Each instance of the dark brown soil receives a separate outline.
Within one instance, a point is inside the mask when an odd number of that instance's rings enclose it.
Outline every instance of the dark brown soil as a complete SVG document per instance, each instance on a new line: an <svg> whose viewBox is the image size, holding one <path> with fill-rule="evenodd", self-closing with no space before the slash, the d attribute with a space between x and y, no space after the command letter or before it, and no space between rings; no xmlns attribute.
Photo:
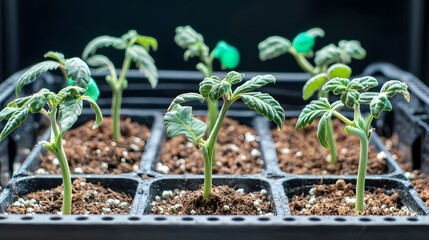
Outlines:
<svg viewBox="0 0 429 240"><path fill-rule="evenodd" d="M394 135L390 138L383 138L386 148L391 152L393 156L397 161L401 168L405 171L405 175L411 182L413 184L416 191L429 208L429 176L423 173L419 170L413 170L412 164L410 160L406 159L406 149L401 148L398 139L398 135Z"/></svg>
<svg viewBox="0 0 429 240"><path fill-rule="evenodd" d="M241 125L236 121L229 118L225 118L224 122L219 132L218 136L216 162L213 168L213 174L254 174L262 171L264 165L259 148L259 138L251 127L245 125ZM162 145L159 160L155 168L156 171L168 174L203 174L204 169L203 164L203 158L200 150L196 149L184 136L177 136L179 137L169 138Z"/></svg>
<svg viewBox="0 0 429 240"><path fill-rule="evenodd" d="M344 216L353 215L380 215L407 216L416 215L401 204L398 191L394 190L388 190L380 188L377 188L365 191L365 212L359 212L354 209L355 197L355 186L350 183L346 184L344 180L340 179L335 184L327 185L314 185L308 194L296 195L291 198L289 204L290 210L293 215L340 215Z"/></svg>
<svg viewBox="0 0 429 240"><path fill-rule="evenodd" d="M90 121L74 129L68 131L65 135L64 148L69 164L72 173L79 174L118 174L132 172L137 170L144 150L145 144L150 135L150 131L148 127L131 121L130 119L121 120L121 132L122 136L117 143L112 139L113 129L113 122L111 118L104 118L102 125L96 129L92 129L93 121ZM58 162L53 154L49 153L40 158L41 169L36 170L36 174L58 174L61 172Z"/></svg>
<svg viewBox="0 0 429 240"><path fill-rule="evenodd" d="M329 150L321 146L317 138L317 127L318 121L316 121L310 126L306 127L298 131L294 129L298 119L295 118L291 119L286 119L282 131L272 130L273 139L276 144L276 149L280 167L282 171L294 174L310 174L314 175L323 174L357 174L360 151L360 147L359 139L353 135L347 135L344 131L344 125L337 119L333 120L335 134L337 146L337 164L329 164L327 160L329 156ZM372 146L370 145L367 168L367 173L373 175L379 175L387 172L387 163L382 154L378 154Z"/></svg>
<svg viewBox="0 0 429 240"><path fill-rule="evenodd" d="M151 214L174 215L272 215L271 207L266 190L261 190L261 192L245 193L240 189L236 190L226 186L216 186L218 187L213 187L212 196L209 200L205 200L202 196L202 190L190 191L181 191L177 190L171 191L163 191L161 196L156 196L151 205Z"/></svg>
<svg viewBox="0 0 429 240"><path fill-rule="evenodd" d="M109 188L105 188L98 184L94 184L85 182L85 179L76 179L73 184L72 214L127 214L131 206L132 198L126 194L115 192ZM63 186L59 186L49 190L43 190L31 193L27 195L19 197L7 210L8 213L13 214L61 214L62 198Z"/></svg>

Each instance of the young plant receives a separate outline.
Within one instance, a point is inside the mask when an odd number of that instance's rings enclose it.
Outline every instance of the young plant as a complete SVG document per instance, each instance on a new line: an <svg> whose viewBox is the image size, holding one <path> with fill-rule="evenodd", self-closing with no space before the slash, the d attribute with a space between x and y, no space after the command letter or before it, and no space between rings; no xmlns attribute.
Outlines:
<svg viewBox="0 0 429 240"><path fill-rule="evenodd" d="M334 115L345 124L345 132L348 134L354 134L360 139L360 154L356 190L356 202L355 209L358 211L364 211L364 201L365 179L368 156L368 149L372 131L371 125L372 119L377 119L382 111L391 111L392 107L391 103L388 99L393 97L398 93L403 95L408 102L411 99L405 83L395 80L388 81L384 84L379 92L364 92L379 85L376 79L367 75L366 77L358 78L351 80L344 78L335 78L326 83L323 87L323 91L332 92L336 95L340 95L341 100L330 104L327 98L322 97L317 100L313 100L304 108L299 117L296 126L297 130L310 124L319 116L321 116L317 131L317 137L322 146L328 147L327 139L331 133L326 126L326 122ZM345 106L354 110L354 115L353 120L350 120L338 111ZM363 104L369 105L370 109L369 115L365 118L361 115L360 106Z"/></svg>
<svg viewBox="0 0 429 240"><path fill-rule="evenodd" d="M83 105L83 101L87 101L96 114L96 119L93 128L97 128L102 123L102 113L95 101L90 97L85 95L87 87L90 81L90 74L88 66L78 58L72 58L65 61L64 65L61 65L57 62L43 62L36 65L23 74L18 83L17 94L23 85L35 79L45 71L59 68L78 86L69 86L60 90L57 94L46 89L42 89L37 93L30 96L19 98L9 103L0 113L0 120L8 120L0 135L0 141L2 140L25 121L29 114L41 113L49 119L51 128L51 132L50 141L42 141L43 147L54 154L59 161L62 175L63 187L63 192L62 215L71 214L72 192L72 187L69 167L62 143L63 137L65 132L70 129L77 120L82 111Z"/></svg>
<svg viewBox="0 0 429 240"><path fill-rule="evenodd" d="M211 195L212 181L212 165L216 163L215 154L215 145L218 133L228 110L233 103L240 98L249 108L254 110L276 123L279 129L283 126L284 118L284 110L277 101L268 94L253 91L269 83L275 83L275 78L271 75L260 75L253 78L236 88L232 92L232 86L242 81L244 75L233 71L228 73L224 80L214 76L204 79L200 84L199 93L187 93L177 96L170 105L164 119L168 136L172 137L180 135L185 135L188 141L192 142L194 146L202 151L204 163L204 179L203 198L209 199ZM203 122L192 116L192 108L187 106L184 107L180 105L186 102L195 100L203 102L209 99L212 101L218 101L221 97L223 104L219 114L216 117L214 127L205 141L203 137L207 129L207 125Z"/></svg>
<svg viewBox="0 0 429 240"><path fill-rule="evenodd" d="M323 85L331 79L336 77L347 78L351 76L351 69L343 63L350 63L352 59L363 59L366 55L366 51L361 46L360 42L354 40L350 41L345 40L341 40L337 46L333 44L329 44L313 54L313 49L316 37L324 37L324 31L319 28L313 28L305 32L300 33L294 38L292 42L280 36L272 36L258 44L259 52L259 56L262 61L275 58L285 53L289 53L294 57L298 64L303 70L311 75L311 78L304 84L302 96L305 101L314 95L315 92L318 92L318 97L324 97L328 98L328 93L322 90ZM332 134L328 140L330 152L329 164L335 164L337 160L335 137L333 133L333 128L331 120L327 120L326 126ZM315 55L314 60L314 65L311 64L307 58Z"/></svg>
<svg viewBox="0 0 429 240"><path fill-rule="evenodd" d="M221 65L223 69L233 69L239 64L240 58L238 50L224 41L219 41L214 49L209 54L209 48L205 43L202 35L189 26L180 26L176 28L176 34L174 39L177 45L186 50L184 54L184 60L187 61L191 57L198 57L201 61L196 65L196 69L200 71L205 78L212 76L213 68L213 62L215 58L220 60ZM208 110L208 133L210 133L214 127L215 122L218 114L218 102L207 98Z"/></svg>
<svg viewBox="0 0 429 240"><path fill-rule="evenodd" d="M112 106L113 130L113 138L117 140L121 137L120 127L120 113L122 100L123 90L127 88L127 74L132 62L134 62L139 70L141 72L146 76L152 88L155 88L158 82L158 72L153 59L149 54L150 49L156 51L158 46L156 39L148 36L139 35L135 30L131 30L119 38L110 36L101 36L97 37L88 43L83 52L83 59L85 59L90 66L97 67L99 71L108 70L108 73L105 78L112 91ZM114 65L110 59L104 55L96 54L97 49L111 47L116 49L125 51L125 55L122 66L121 72L118 76Z"/></svg>

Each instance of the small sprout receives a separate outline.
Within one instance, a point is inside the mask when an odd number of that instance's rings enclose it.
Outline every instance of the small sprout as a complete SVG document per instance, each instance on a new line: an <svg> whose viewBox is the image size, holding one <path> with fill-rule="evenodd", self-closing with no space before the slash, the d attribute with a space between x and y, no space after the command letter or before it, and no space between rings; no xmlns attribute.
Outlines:
<svg viewBox="0 0 429 240"><path fill-rule="evenodd" d="M356 200L355 209L358 211L364 211L364 201L365 179L368 156L368 149L372 131L371 124L373 119L377 119L382 111L392 111L392 106L388 98L394 97L397 93L402 94L407 101L411 100L407 85L404 83L396 80L386 81L379 92L366 92L370 89L375 87L379 84L376 79L367 75L366 77L357 78L350 80L346 78L336 78L332 79L323 86L323 91L331 91L336 95L340 95L340 100L331 104L327 98L319 98L319 100L314 100L304 108L299 117L296 126L297 130L312 123L317 117L321 116L317 130L317 137L321 145L325 147L329 147L327 139L331 138L333 133L329 131L326 123L332 116L336 116L346 125L344 130L348 134L356 135L360 141L360 155L356 188ZM354 110L354 115L353 122L343 115L338 111L345 106ZM361 114L360 104L369 105L370 113L365 119Z"/></svg>
<svg viewBox="0 0 429 240"><path fill-rule="evenodd" d="M275 78L271 75L257 76L237 87L232 92L232 85L236 84L242 81L243 75L237 72L229 72L224 79L214 76L206 78L200 83L200 93L185 93L176 97L170 105L164 119L168 136L172 137L180 135L184 135L194 146L202 151L204 163L204 181L203 196L206 200L211 197L212 179L212 167L216 162L215 145L219 131L228 110L233 103L240 99L251 109L255 111L276 123L279 129L283 126L284 118L284 110L277 101L268 94L254 91L267 84L275 82ZM186 102L196 100L202 102L208 99L214 101L223 100L223 104L221 110L217 116L211 132L206 134L207 126L204 122L193 117L191 107L184 107L180 105ZM208 136L207 140L202 139L204 135Z"/></svg>
<svg viewBox="0 0 429 240"><path fill-rule="evenodd" d="M8 120L0 134L0 140L2 140L25 121L30 113L32 114L41 113L49 119L51 131L51 136L49 142L45 141L41 143L45 149L53 153L61 166L63 186L63 195L62 214L65 215L71 214L72 192L72 187L69 167L63 147L63 137L66 131L70 129L77 120L81 113L83 108L83 101L87 101L96 114L96 119L93 128L97 128L102 123L102 114L100 109L94 100L90 97L85 95L91 78L90 72L88 66L81 59L77 58L65 59L61 53L53 52L48 52L44 57L49 57L55 60L48 60L35 65L25 72L18 81L16 92L18 96L23 86L31 82L37 78L43 73L49 70L60 69L67 79L71 78L77 86L69 86L62 89L57 93L52 92L47 89L42 89L38 92L32 95L16 99L10 102L5 108L0 111L0 120Z"/></svg>
<svg viewBox="0 0 429 240"><path fill-rule="evenodd" d="M158 44L155 38L138 34L135 30L131 30L120 37L104 36L97 37L88 43L83 52L82 57L87 61L90 66L97 67L99 71L108 70L108 74L105 78L112 91L112 102L113 134L115 141L119 139L121 135L120 128L120 113L123 91L128 87L127 78L127 74L132 62L136 64L137 69L146 76L152 88L155 88L158 82L158 71L155 65L154 60L149 54L150 49L157 51ZM120 74L118 75L114 65L110 59L104 55L96 54L96 51L106 47L112 47L118 50L122 50L125 52L125 56Z"/></svg>

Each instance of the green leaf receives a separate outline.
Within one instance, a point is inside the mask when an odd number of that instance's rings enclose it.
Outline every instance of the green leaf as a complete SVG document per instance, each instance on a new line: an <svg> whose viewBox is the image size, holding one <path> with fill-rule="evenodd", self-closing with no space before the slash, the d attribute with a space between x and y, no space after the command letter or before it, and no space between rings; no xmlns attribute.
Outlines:
<svg viewBox="0 0 429 240"><path fill-rule="evenodd" d="M328 92L332 91L335 95L341 94L348 91L349 89L350 80L345 78L336 78L329 80L322 88L323 91Z"/></svg>
<svg viewBox="0 0 429 240"><path fill-rule="evenodd" d="M96 118L96 119L93 125L92 129L98 128L101 124L103 120L103 116L100 108L96 102L90 97L86 96L84 96L80 99L87 101L90 105L91 109L94 111Z"/></svg>
<svg viewBox="0 0 429 240"><path fill-rule="evenodd" d="M88 65L83 61L79 58L76 57L66 60L64 67L68 77L72 79L76 84L79 87L86 89L88 84L90 81L91 74Z"/></svg>
<svg viewBox="0 0 429 240"><path fill-rule="evenodd" d="M363 76L365 77L357 78L353 79L349 84L349 88L355 90L361 91L365 91L371 88L378 86L378 82L374 77L368 76Z"/></svg>
<svg viewBox="0 0 429 240"><path fill-rule="evenodd" d="M303 94L302 96L304 100L308 100L311 96L323 86L328 79L327 75L324 73L320 73L310 78L305 84L303 88Z"/></svg>
<svg viewBox="0 0 429 240"><path fill-rule="evenodd" d="M0 134L0 141L4 140L9 134L23 123L27 118L29 113L29 109L26 107L22 107L24 108L16 108L12 114L11 115L7 114L9 118L1 133Z"/></svg>
<svg viewBox="0 0 429 240"><path fill-rule="evenodd" d="M209 97L212 101L216 101L220 98L224 96L229 92L231 91L231 84L228 82L224 80L223 79L220 83L213 85L213 86L210 91L209 96Z"/></svg>
<svg viewBox="0 0 429 240"><path fill-rule="evenodd" d="M65 88L64 88L58 92L57 96L62 99L65 100L71 98L79 98L84 95L86 90L80 87L73 86L69 86Z"/></svg>
<svg viewBox="0 0 429 240"><path fill-rule="evenodd" d="M12 107L6 107L0 111L0 121L4 120L8 120L17 109L18 108Z"/></svg>
<svg viewBox="0 0 429 240"><path fill-rule="evenodd" d="M130 57L136 64L136 65L139 69L139 71L143 73L147 78L152 88L155 88L158 82L158 71L155 65L154 60L149 54L146 49L141 46L137 45L133 45L133 46L127 48L126 51L126 55Z"/></svg>
<svg viewBox="0 0 429 240"><path fill-rule="evenodd" d="M232 85L236 84L242 81L242 80L244 76L244 74L239 73L235 71L232 71L230 72L226 75L225 80L231 84Z"/></svg>
<svg viewBox="0 0 429 240"><path fill-rule="evenodd" d="M308 105L305 106L305 107L300 114L296 125L296 129L299 129L311 124L317 117L323 114L328 111L335 111L340 109L345 106L339 101L337 101L332 104L330 104L327 98L319 98L321 99L311 101Z"/></svg>
<svg viewBox="0 0 429 240"><path fill-rule="evenodd" d="M383 84L383 85L380 92L382 93L386 93L386 95L390 98L394 97L397 93L402 94L407 101L409 102L410 100L410 95L408 91L408 87L406 84L406 83L398 81L399 80L390 80Z"/></svg>
<svg viewBox="0 0 429 240"><path fill-rule="evenodd" d="M328 127L329 121L327 121L331 118L332 114L332 111L326 111L322 116L319 121L318 127L317 130L317 137L320 144L325 148L329 148L329 145L327 140L328 134Z"/></svg>
<svg viewBox="0 0 429 240"><path fill-rule="evenodd" d="M337 46L330 44L317 51L315 55L315 62L318 67L324 66L328 66L329 64L336 63L350 63L352 59L363 59L366 55L366 51L361 46L359 42L353 40L351 41L341 40Z"/></svg>
<svg viewBox="0 0 429 240"><path fill-rule="evenodd" d="M279 36L271 36L266 39L258 44L259 53L259 57L261 61L265 61L266 60L275 58L288 52L292 44L289 40Z"/></svg>
<svg viewBox="0 0 429 240"><path fill-rule="evenodd" d="M341 101L349 108L353 108L355 104L358 104L359 102L359 97L360 93L358 91L354 90L349 90L349 91L342 93L340 97Z"/></svg>
<svg viewBox="0 0 429 240"><path fill-rule="evenodd" d="M351 76L352 70L349 66L345 65L346 64L336 63L338 64L334 64L328 68L327 72L330 79L337 78L348 78Z"/></svg>
<svg viewBox="0 0 429 240"><path fill-rule="evenodd" d="M370 109L371 115L373 115L375 119L379 118L381 112L384 111L390 111L392 110L392 106L390 102L386 93L381 93L374 97L370 103Z"/></svg>
<svg viewBox="0 0 429 240"><path fill-rule="evenodd" d="M202 103L205 99L202 95L195 93L185 93L177 96L172 102L168 108L167 112L168 111L170 111L174 109L176 105L191 101L198 101Z"/></svg>
<svg viewBox="0 0 429 240"><path fill-rule="evenodd" d="M270 120L275 122L280 130L283 126L284 118L284 110L280 105L273 97L268 94L259 92L251 92L249 93L245 93L241 94L241 98L246 105L251 109L256 111Z"/></svg>
<svg viewBox="0 0 429 240"><path fill-rule="evenodd" d="M44 54L45 59L46 58L51 58L60 63L63 65L64 65L66 60L63 54L59 52L51 51L50 51Z"/></svg>
<svg viewBox="0 0 429 240"><path fill-rule="evenodd" d="M22 75L18 81L15 93L18 96L23 86L34 80L47 71L56 69L62 66L61 63L55 61L49 60L48 60L37 64L33 66Z"/></svg>
<svg viewBox="0 0 429 240"><path fill-rule="evenodd" d="M366 56L366 51L361 45L359 41L353 40L347 41L349 40L341 40L338 45L340 49L347 53L348 57L349 55L351 59L352 58L360 60L365 58Z"/></svg>
<svg viewBox="0 0 429 240"><path fill-rule="evenodd" d="M235 89L234 93L233 95L237 96L243 93L249 92L259 88L267 84L271 83L275 83L276 80L274 76L270 75L259 75L255 77L254 77Z"/></svg>
<svg viewBox="0 0 429 240"><path fill-rule="evenodd" d="M109 36L99 36L94 39L88 43L83 52L82 57L84 59L86 59L91 55L95 54L96 51L101 48L108 47L113 47L117 49L125 49L126 47L126 42L125 42L120 38L113 37Z"/></svg>
<svg viewBox="0 0 429 240"><path fill-rule="evenodd" d="M105 69L109 69L110 68L115 69L114 65L109 59L109 58L103 55L94 55L90 57L85 61L89 64L88 65L99 68L97 71L101 71Z"/></svg>
<svg viewBox="0 0 429 240"><path fill-rule="evenodd" d="M211 90L212 90L213 86L220 83L221 81L222 80L218 77L216 76L212 76L210 77L206 77L199 85L199 91L201 95L205 98L208 98Z"/></svg>
<svg viewBox="0 0 429 240"><path fill-rule="evenodd" d="M137 36L138 38L138 34L136 30L132 29L130 30L126 33L122 35L120 39L124 40L123 41L123 42L127 42L127 43L132 40L136 38Z"/></svg>
<svg viewBox="0 0 429 240"><path fill-rule="evenodd" d="M190 143L191 141L197 147L202 140L201 139L207 128L207 126L204 122L197 119L192 116L192 107L183 107L177 104L172 111L167 112L164 118L164 122L166 126L166 130L169 137L172 137L184 134Z"/></svg>
<svg viewBox="0 0 429 240"><path fill-rule="evenodd" d="M363 92L365 93L361 93L359 97L359 103L361 104L365 104L369 105L371 101L372 101L374 97L377 97L379 93L377 92Z"/></svg>
<svg viewBox="0 0 429 240"><path fill-rule="evenodd" d="M71 128L75 122L76 122L82 111L83 106L83 102L81 97L77 98L68 98L66 99L60 104L58 114L58 124L59 122L61 132L64 132Z"/></svg>
<svg viewBox="0 0 429 240"><path fill-rule="evenodd" d="M175 29L176 33L174 40L175 41L177 45L184 49L188 48L196 43L203 43L204 39L202 35L194 30L192 27L188 26L179 26Z"/></svg>
<svg viewBox="0 0 429 240"><path fill-rule="evenodd" d="M138 35L138 37L136 39L136 43L140 45L146 49L148 52L151 48L152 49L155 51L157 51L158 47L158 43L156 39L152 37L148 36L146 36Z"/></svg>

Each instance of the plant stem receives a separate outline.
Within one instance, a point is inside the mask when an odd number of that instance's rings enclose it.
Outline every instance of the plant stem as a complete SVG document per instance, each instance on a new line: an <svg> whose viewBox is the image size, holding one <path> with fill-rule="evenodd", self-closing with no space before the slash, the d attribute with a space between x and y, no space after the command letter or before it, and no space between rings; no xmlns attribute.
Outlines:
<svg viewBox="0 0 429 240"><path fill-rule="evenodd" d="M330 117L326 122L326 126L328 131L328 137L327 137L330 153L330 157L329 164L335 164L337 160L336 151L335 137L334 132L332 120Z"/></svg>
<svg viewBox="0 0 429 240"><path fill-rule="evenodd" d="M369 139L368 139L364 130L360 129L361 128L350 127L349 129L349 133L357 135L360 140L360 156L358 169L358 173L356 187L356 201L355 210L360 211L364 211L364 201L365 181L368 155Z"/></svg>
<svg viewBox="0 0 429 240"><path fill-rule="evenodd" d="M353 122L347 118L337 111L333 111L333 115L335 116L346 124L346 125L351 126L353 125Z"/></svg>
<svg viewBox="0 0 429 240"><path fill-rule="evenodd" d="M63 215L67 215L71 214L72 196L72 186L69 166L68 163L63 147L62 142L62 137L57 135L56 139L55 150L54 154L55 154L59 161L60 166L61 170L63 185L63 194L62 213Z"/></svg>
<svg viewBox="0 0 429 240"><path fill-rule="evenodd" d="M204 161L204 178L203 197L204 199L208 199L211 197L212 183L212 163L211 156L210 156L206 145L203 145L202 148L203 157Z"/></svg>
<svg viewBox="0 0 429 240"><path fill-rule="evenodd" d="M51 131L50 142L53 143L55 142L55 138L59 135L59 131L56 119L56 115L57 111L56 106L50 106L51 110L48 114L49 115L49 119L51 124Z"/></svg>
<svg viewBox="0 0 429 240"><path fill-rule="evenodd" d="M119 78L116 85L112 90L112 107L113 129L113 137L116 142L121 136L120 129L120 113L122 98L123 90L125 86L125 81L126 76L131 64L131 60L133 59L127 55L126 55L124 60Z"/></svg>
<svg viewBox="0 0 429 240"><path fill-rule="evenodd" d="M294 50L291 50L291 53L294 57L299 66L306 72L312 74L310 75L314 75L316 74L315 69L308 61L305 57L304 55L298 53Z"/></svg>
<svg viewBox="0 0 429 240"><path fill-rule="evenodd" d="M210 152L210 149L214 149L214 146L216 142L217 136L224 119L226 115L226 113L231 104L232 103L228 102L225 101L220 111L220 113L216 120L214 127L207 140L207 147L209 150Z"/></svg>

